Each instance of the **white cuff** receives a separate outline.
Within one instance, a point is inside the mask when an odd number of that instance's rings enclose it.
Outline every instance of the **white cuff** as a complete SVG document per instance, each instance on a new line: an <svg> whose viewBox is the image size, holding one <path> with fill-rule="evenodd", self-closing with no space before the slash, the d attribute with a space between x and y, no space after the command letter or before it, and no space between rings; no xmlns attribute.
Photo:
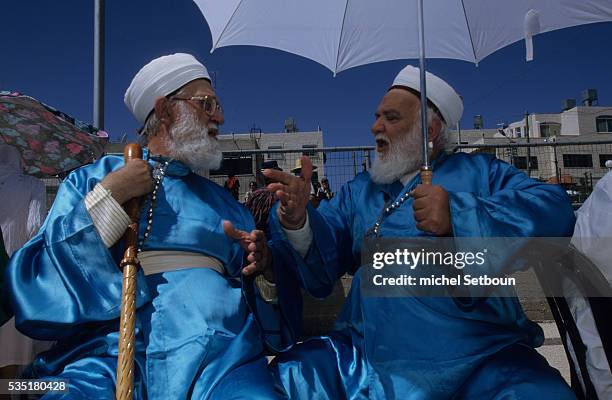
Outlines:
<svg viewBox="0 0 612 400"><path fill-rule="evenodd" d="M310 247L312 242L313 236L312 230L309 224L308 214L306 214L306 220L304 225L301 229L293 230L287 229L281 226L286 235L289 242L292 246L298 253L303 258L305 257Z"/></svg>
<svg viewBox="0 0 612 400"><path fill-rule="evenodd" d="M118 202L112 197L111 192L104 188L101 184L97 184L85 197L85 205L87 210L91 217L93 222L105 245L109 248L116 243L123 235L127 227L131 221L129 217Z"/></svg>
<svg viewBox="0 0 612 400"><path fill-rule="evenodd" d="M278 302L276 284L268 281L261 274L255 277L255 283L259 290L260 294L262 298L265 302L270 303L276 304Z"/></svg>

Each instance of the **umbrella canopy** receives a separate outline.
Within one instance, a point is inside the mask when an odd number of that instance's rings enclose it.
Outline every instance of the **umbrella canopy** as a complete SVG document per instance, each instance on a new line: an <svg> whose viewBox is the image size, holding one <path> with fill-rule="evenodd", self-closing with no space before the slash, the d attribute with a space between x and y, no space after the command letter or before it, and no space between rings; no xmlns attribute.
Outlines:
<svg viewBox="0 0 612 400"><path fill-rule="evenodd" d="M253 45L275 48L309 58L329 68L334 74L353 67L375 62L419 57L419 42L417 8L417 0L309 0L194 0L207 20L212 36L213 49L233 45ZM527 39L529 49L532 35L572 26L612 20L612 0L428 0L423 3L426 57L431 58L444 58L464 60L476 63L501 48L522 39Z"/></svg>
<svg viewBox="0 0 612 400"><path fill-rule="evenodd" d="M103 154L108 138L106 132L100 131L92 126L81 122L53 108L42 103L31 97L15 92L0 92L0 141L19 148L24 165L24 172L38 177L62 176L71 170L88 163L92 162Z"/></svg>

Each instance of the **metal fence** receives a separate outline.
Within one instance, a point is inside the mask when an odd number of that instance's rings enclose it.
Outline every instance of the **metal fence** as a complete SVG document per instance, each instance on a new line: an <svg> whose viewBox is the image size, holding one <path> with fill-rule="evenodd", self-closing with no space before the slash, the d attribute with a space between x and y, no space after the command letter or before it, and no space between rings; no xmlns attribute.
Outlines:
<svg viewBox="0 0 612 400"><path fill-rule="evenodd" d="M450 150L454 152L479 152L490 153L522 170L531 177L545 182L562 184L577 208L592 191L595 184L608 170L605 165L606 161L612 160L612 141L555 142L551 140L547 142L492 144L473 144L457 145ZM224 159L221 170L210 173L210 179L222 186L230 174L236 175L240 182L240 202L244 200L250 181L256 181L260 188L263 184L260 172L264 161L275 160L283 170L289 172L296 167L296 161L303 155L309 156L316 168L313 174L313 182L320 182L323 177L328 178L332 191L337 192L341 186L361 172L369 169L373 161L375 148L371 145L357 147L335 147L288 150L266 149L231 151L222 153ZM49 206L53 200L59 180L54 178L46 180Z"/></svg>
<svg viewBox="0 0 612 400"><path fill-rule="evenodd" d="M449 150L453 152L475 152L490 153L522 170L531 177L544 182L561 184L570 196L575 206L580 205L592 191L595 184L608 170L605 165L606 161L612 160L612 141L557 142L552 140L545 142L541 141L528 143L481 144L458 145ZM222 186L230 172L240 179L240 200L244 199L250 181L257 181L259 186L263 185L257 174L264 161L275 160L284 171L290 172L296 165L296 161L303 155L308 155L316 167L313 176L313 183L327 177L330 183L331 189L335 192L346 182L354 178L357 174L370 168L373 160L375 147L369 146L360 147L337 147L310 149L284 150L248 150L224 152L224 163L222 169L211 174L211 179Z"/></svg>
<svg viewBox="0 0 612 400"><path fill-rule="evenodd" d="M236 175L240 182L240 202L244 199L250 181L256 181L259 187L263 186L262 176L257 172L261 170L264 161L274 160L283 171L290 172L296 168L296 162L304 155L309 156L315 168L312 179L313 185L326 177L329 181L331 190L335 192L345 183L354 178L357 174L370 168L374 151L374 146L364 146L360 147L336 147L289 150L247 150L224 152L222 169L211 173L210 179L222 186L230 174Z"/></svg>
<svg viewBox="0 0 612 400"><path fill-rule="evenodd" d="M606 168L606 161L612 160L612 141L568 142L559 142L551 140L532 143L517 143L478 145L460 145L455 147L453 151L490 153L522 170L531 177L544 182L561 184L570 196L575 206L580 205L592 191L595 184L610 168Z"/></svg>

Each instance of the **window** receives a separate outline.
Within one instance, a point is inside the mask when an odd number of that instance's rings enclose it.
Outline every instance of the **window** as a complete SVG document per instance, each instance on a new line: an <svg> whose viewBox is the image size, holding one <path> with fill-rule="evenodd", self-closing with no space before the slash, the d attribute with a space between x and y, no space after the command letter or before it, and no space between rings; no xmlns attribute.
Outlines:
<svg viewBox="0 0 612 400"><path fill-rule="evenodd" d="M515 130L515 137L519 138L522 137L521 128L522 127L516 127Z"/></svg>
<svg viewBox="0 0 612 400"><path fill-rule="evenodd" d="M284 153L279 152L275 152L273 153L267 153L267 156L269 160L284 160ZM280 145L269 145L268 148L270 150L282 150L284 146Z"/></svg>
<svg viewBox="0 0 612 400"><path fill-rule="evenodd" d="M220 175L228 175L232 174L237 175L248 175L253 173L252 156L228 156L223 159L220 169L218 170L211 171L210 176Z"/></svg>
<svg viewBox="0 0 612 400"><path fill-rule="evenodd" d="M527 168L527 157L525 156L515 156L513 159L513 163L515 167L519 169L526 170ZM537 156L530 156L531 163L530 168L532 170L537 170L538 168L538 163Z"/></svg>
<svg viewBox="0 0 612 400"><path fill-rule="evenodd" d="M540 136L543 137L548 137L559 136L561 131L561 124L552 122L544 122L539 124L540 132Z"/></svg>
<svg viewBox="0 0 612 400"><path fill-rule="evenodd" d="M600 154L599 157L600 168L606 168L605 164L607 160L612 160L612 154Z"/></svg>
<svg viewBox="0 0 612 400"><path fill-rule="evenodd" d="M302 152L302 156L303 155L310 157L312 159L317 158L318 154L319 153L311 150L306 150ZM302 145L302 149L314 149L318 147L316 144L305 144L307 145Z"/></svg>
<svg viewBox="0 0 612 400"><path fill-rule="evenodd" d="M604 115L596 118L596 122L597 132L600 133L612 133L612 116L608 115Z"/></svg>
<svg viewBox="0 0 612 400"><path fill-rule="evenodd" d="M565 168L593 168L592 154L563 154L563 164Z"/></svg>

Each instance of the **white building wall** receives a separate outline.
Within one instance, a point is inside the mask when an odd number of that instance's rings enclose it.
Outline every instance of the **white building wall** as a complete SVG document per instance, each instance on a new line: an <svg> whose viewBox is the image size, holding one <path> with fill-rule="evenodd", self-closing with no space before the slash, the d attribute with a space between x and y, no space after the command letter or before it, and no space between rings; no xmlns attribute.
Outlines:
<svg viewBox="0 0 612 400"><path fill-rule="evenodd" d="M561 135L571 136L580 134L580 128L578 120L578 108L576 107L569 110L565 111L561 113Z"/></svg>
<svg viewBox="0 0 612 400"><path fill-rule="evenodd" d="M307 152L309 150L303 146L317 146L314 148L320 148L324 147L323 142L323 135L322 131L315 131L311 132L279 133L267 133L261 135L260 144L260 149L267 149L271 147L280 147L284 150L302 149ZM288 171L295 167L295 159L300 157L302 153L288 153L280 156L266 155L264 159L276 159L279 165L284 171ZM321 153L316 153L314 157L311 157L313 164L317 166L318 176L324 176L324 170L323 158Z"/></svg>
<svg viewBox="0 0 612 400"><path fill-rule="evenodd" d="M257 133L227 134L219 135L220 146L222 151L264 149L274 147L280 150L301 150L300 152L275 154L266 153L258 156L261 161L276 159L279 165L284 171L288 172L295 167L295 160L302 156L302 152L306 152L311 149L303 146L314 146L314 148L323 148L323 135L322 131L313 131L311 132L269 133ZM253 156L253 164L252 173L245 175L236 175L240 182L240 201L243 201L246 192L250 181L255 180L256 164L256 160ZM325 175L325 169L322 153L315 153L315 156L311 158L313 165L317 166L316 174L319 179ZM209 177L219 185L223 185L227 177L224 175L218 175Z"/></svg>
<svg viewBox="0 0 612 400"><path fill-rule="evenodd" d="M596 106L588 107L579 106L556 114L531 114L529 119L530 125L530 137L541 137L539 125L546 122L555 122L561 124L561 136L572 136L595 133L597 131L596 126L596 117L606 115L612 115L612 107L600 107ZM521 129L521 137L524 137L525 127L524 119L512 123L505 129L505 133L511 137L517 137L516 130L517 127Z"/></svg>

